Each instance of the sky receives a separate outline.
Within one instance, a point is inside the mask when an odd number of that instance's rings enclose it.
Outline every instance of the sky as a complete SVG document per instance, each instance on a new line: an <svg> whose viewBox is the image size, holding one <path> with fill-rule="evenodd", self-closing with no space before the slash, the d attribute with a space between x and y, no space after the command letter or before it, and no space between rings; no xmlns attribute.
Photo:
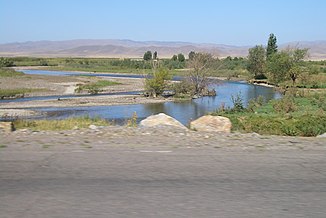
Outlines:
<svg viewBox="0 0 326 218"><path fill-rule="evenodd" d="M55 41L77 39L127 39L139 41L179 41L201 43L212 43L243 46L247 45L266 44L270 33L275 33L279 44L296 41L305 41L326 40L326 0L0 0L0 43L21 42L29 41L50 40Z"/></svg>

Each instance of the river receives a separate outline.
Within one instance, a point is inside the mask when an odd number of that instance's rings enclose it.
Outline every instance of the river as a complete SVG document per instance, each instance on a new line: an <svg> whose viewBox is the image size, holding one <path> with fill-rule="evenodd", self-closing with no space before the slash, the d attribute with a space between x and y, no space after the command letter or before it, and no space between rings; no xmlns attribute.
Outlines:
<svg viewBox="0 0 326 218"><path fill-rule="evenodd" d="M210 112L217 110L221 105L225 105L225 107L233 107L231 96L240 95L245 106L247 105L250 99L257 98L258 96L262 96L267 100L276 99L282 96L272 88L268 87L254 85L242 82L223 81L210 86L217 91L217 96L211 97L203 97L189 101L175 102L170 102L151 104L138 104L130 105L108 106L73 107L61 108L37 108L36 111L46 112L46 119L64 119L69 117L80 116L100 117L112 121L117 124L123 124L136 112L139 121L151 115L159 113L164 113L173 117L186 125L191 121ZM66 76L77 75L80 73L58 71L24 70L23 72L27 74L56 75ZM142 78L142 75L109 74L90 73L86 75L97 76ZM174 79L179 80L180 76Z"/></svg>

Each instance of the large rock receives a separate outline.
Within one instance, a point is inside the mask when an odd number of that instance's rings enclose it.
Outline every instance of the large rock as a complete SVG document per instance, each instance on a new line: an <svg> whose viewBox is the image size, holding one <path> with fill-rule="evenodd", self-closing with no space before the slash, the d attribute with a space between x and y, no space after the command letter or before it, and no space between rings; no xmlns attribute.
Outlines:
<svg viewBox="0 0 326 218"><path fill-rule="evenodd" d="M196 120L191 122L190 124L190 128L194 130L200 131L211 132L219 132L230 133L232 125L230 120L228 118L220 116L215 116L208 115L201 117Z"/></svg>
<svg viewBox="0 0 326 218"><path fill-rule="evenodd" d="M170 126L187 130L187 129L185 126L175 119L163 113L161 113L159 114L150 116L145 119L141 121L139 125L142 127L148 127L165 126Z"/></svg>

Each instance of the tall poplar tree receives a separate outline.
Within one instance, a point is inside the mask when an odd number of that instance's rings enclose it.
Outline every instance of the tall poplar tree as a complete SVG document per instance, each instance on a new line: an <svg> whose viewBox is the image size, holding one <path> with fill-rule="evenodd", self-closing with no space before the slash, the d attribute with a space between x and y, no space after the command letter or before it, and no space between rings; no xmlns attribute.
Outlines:
<svg viewBox="0 0 326 218"><path fill-rule="evenodd" d="M267 46L266 53L267 58L268 60L271 56L272 55L278 51L277 41L276 37L272 32L269 37Z"/></svg>

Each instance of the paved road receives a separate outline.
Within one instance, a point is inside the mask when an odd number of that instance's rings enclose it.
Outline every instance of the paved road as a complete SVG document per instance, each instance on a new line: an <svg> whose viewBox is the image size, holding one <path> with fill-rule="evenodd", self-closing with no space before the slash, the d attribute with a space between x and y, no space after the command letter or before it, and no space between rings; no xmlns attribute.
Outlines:
<svg viewBox="0 0 326 218"><path fill-rule="evenodd" d="M0 153L0 217L22 217L26 218L51 217L142 217L260 217L315 217L326 218L326 151L308 150L274 150L262 151L258 149L244 152L240 149L225 150L216 148L131 147L125 148L113 147L102 149L18 149L1 148Z"/></svg>

